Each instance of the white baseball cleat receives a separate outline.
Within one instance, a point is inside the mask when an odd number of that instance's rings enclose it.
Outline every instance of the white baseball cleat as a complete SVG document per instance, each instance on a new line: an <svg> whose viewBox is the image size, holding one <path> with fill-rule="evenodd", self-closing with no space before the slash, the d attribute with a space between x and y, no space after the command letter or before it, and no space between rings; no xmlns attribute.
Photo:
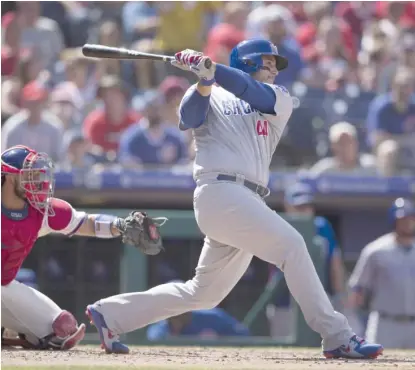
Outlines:
<svg viewBox="0 0 415 370"><path fill-rule="evenodd" d="M97 328L100 338L101 342L101 346L105 349L106 353L112 353L129 354L129 348L125 345L121 343L119 339L119 335L115 335L108 328L103 316L97 309L94 305L88 305L87 308L86 313L91 323Z"/></svg>

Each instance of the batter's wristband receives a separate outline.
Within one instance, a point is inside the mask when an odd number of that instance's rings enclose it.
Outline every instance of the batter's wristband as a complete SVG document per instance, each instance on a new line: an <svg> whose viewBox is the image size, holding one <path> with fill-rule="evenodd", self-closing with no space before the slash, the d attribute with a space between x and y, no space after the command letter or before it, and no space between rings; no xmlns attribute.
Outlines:
<svg viewBox="0 0 415 370"><path fill-rule="evenodd" d="M215 78L210 79L212 80L200 79L200 84L203 86L211 86L216 82Z"/></svg>

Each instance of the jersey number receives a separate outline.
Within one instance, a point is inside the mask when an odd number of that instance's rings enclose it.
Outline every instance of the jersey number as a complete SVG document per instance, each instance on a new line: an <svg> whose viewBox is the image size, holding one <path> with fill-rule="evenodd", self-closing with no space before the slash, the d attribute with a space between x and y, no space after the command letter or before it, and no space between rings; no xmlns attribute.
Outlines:
<svg viewBox="0 0 415 370"><path fill-rule="evenodd" d="M260 136L268 136L268 121L266 120L258 120L256 124L256 126L257 134Z"/></svg>

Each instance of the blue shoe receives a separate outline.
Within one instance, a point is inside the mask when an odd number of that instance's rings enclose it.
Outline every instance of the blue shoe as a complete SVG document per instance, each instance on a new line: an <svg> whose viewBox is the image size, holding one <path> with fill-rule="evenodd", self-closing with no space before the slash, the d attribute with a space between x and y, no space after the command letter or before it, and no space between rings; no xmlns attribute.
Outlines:
<svg viewBox="0 0 415 370"><path fill-rule="evenodd" d="M383 349L382 345L378 344L372 344L368 343L363 339L355 335L349 341L348 345L343 345L334 350L328 351L323 351L324 356L331 359L336 358L361 359L374 359L383 353Z"/></svg>
<svg viewBox="0 0 415 370"><path fill-rule="evenodd" d="M114 335L108 328L104 319L103 315L96 309L95 305L88 305L87 307L86 314L91 322L97 329L100 337L101 343L101 347L105 349L106 353L114 353L129 354L129 348L125 345L120 342L118 335Z"/></svg>

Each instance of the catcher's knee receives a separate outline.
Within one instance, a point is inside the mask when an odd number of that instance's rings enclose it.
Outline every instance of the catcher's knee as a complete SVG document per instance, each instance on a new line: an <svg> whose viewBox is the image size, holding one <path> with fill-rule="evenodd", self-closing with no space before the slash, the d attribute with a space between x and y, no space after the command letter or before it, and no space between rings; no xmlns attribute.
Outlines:
<svg viewBox="0 0 415 370"><path fill-rule="evenodd" d="M86 328L84 324L78 325L77 321L71 313L67 311L63 311L52 321L52 333L42 338L39 338L30 333L26 334L20 333L16 333L6 336L4 328L2 328L2 344L5 345L15 347L22 347L26 349L47 350L47 349L64 350L70 349L77 345L84 337Z"/></svg>
<svg viewBox="0 0 415 370"><path fill-rule="evenodd" d="M74 333L77 329L78 325L77 321L73 315L69 312L64 310L55 318L52 324L52 328L53 332L57 337L64 338Z"/></svg>

